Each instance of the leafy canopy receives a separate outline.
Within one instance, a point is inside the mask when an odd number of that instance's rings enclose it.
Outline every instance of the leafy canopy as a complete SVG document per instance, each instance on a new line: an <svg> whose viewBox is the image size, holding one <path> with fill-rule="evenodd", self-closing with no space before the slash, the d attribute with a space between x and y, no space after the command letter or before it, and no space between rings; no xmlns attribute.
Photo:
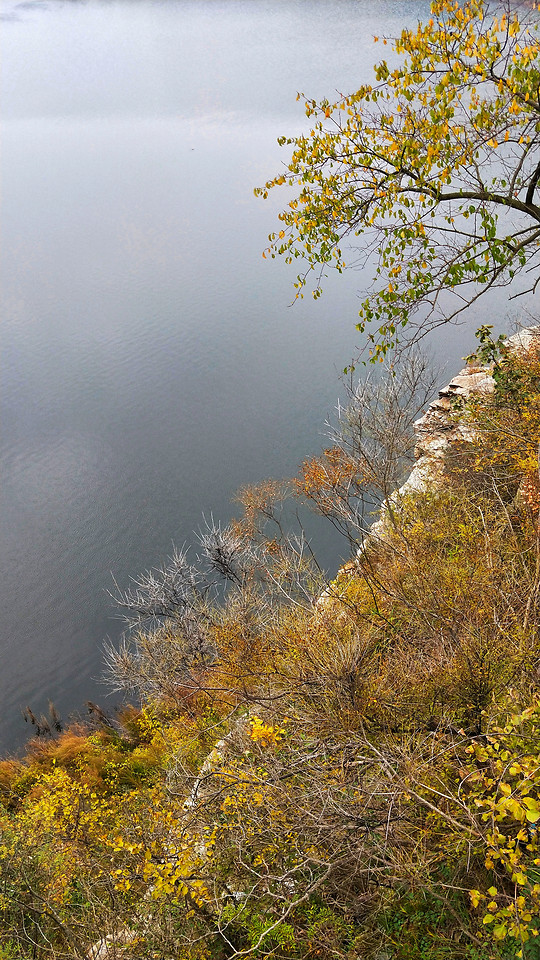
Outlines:
<svg viewBox="0 0 540 960"><path fill-rule="evenodd" d="M526 20L499 5L492 13L484 0L435 0L428 23L404 30L391 47L401 60L395 68L383 60L375 68L375 82L333 102L302 98L313 126L309 134L278 141L293 148L286 170L255 192L267 198L269 189L286 183L298 190L280 216L282 229L270 235L269 255L304 260L295 285L299 297L311 276L315 298L321 295L321 280L330 266L343 271L348 245L356 262L372 263L376 277L360 309L359 331L372 323L377 328L370 333L372 359L379 359L398 342L399 329L411 324L417 336L439 324L452 320L489 288L508 284L517 272L529 267L533 278L529 290L535 290L540 237L540 210L536 189L540 174L540 47L537 18L533 11Z"/></svg>

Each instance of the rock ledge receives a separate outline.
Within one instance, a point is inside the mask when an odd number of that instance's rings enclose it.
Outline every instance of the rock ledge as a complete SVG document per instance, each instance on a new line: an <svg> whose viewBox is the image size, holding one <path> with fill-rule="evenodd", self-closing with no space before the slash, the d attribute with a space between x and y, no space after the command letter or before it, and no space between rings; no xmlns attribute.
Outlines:
<svg viewBox="0 0 540 960"><path fill-rule="evenodd" d="M387 538L391 512L399 507L399 501L409 493L419 492L444 483L444 465L445 457L454 444L473 441L476 433L470 425L459 422L455 415L456 399L466 402L469 397L476 395L488 395L495 390L495 382L492 375L493 365L469 365L465 367L441 390L424 415L416 421L414 426L416 439L415 454L416 462L407 480L381 507L380 517L372 526L359 552L363 553L368 544ZM524 353L534 347L540 350L540 325L520 330L505 342L511 353Z"/></svg>

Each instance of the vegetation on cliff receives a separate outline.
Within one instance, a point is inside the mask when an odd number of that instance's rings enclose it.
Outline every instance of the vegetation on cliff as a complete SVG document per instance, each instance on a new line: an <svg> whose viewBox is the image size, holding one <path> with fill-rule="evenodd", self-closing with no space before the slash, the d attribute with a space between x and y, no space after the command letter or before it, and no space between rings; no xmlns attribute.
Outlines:
<svg viewBox="0 0 540 960"><path fill-rule="evenodd" d="M483 330L482 358L494 362L495 392L473 397L453 414L470 422L474 439L453 445L444 463L446 482L404 495L387 515L385 536L371 539L331 584L325 584L308 550L282 530L279 508L284 496L299 497L341 518L349 501L349 523L364 523L357 504L361 482L353 467L371 441L367 403L360 399L336 432L334 447L305 465L295 482L243 491L244 516L231 527L201 533L197 563L178 553L159 571L144 575L121 600L132 627L123 649L109 652L109 672L115 683L140 702L117 716L31 743L25 758L0 763L0 957L222 960L235 957L424 960L537 957L540 938L540 724L539 631L540 549L537 451L540 438L540 360L535 352L510 354ZM411 443L407 423L399 445L395 428L391 454L403 463ZM380 461L379 482L391 475L390 463ZM377 496L375 474L363 490Z"/></svg>

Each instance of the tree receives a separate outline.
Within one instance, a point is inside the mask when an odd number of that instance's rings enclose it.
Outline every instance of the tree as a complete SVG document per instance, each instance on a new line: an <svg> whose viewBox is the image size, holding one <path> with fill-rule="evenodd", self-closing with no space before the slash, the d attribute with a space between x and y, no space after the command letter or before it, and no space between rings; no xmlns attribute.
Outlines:
<svg viewBox="0 0 540 960"><path fill-rule="evenodd" d="M396 68L383 59L375 68L375 82L333 102L301 97L313 126L308 134L278 140L294 149L285 171L255 192L266 198L271 188L287 183L298 191L281 214L282 229L270 235L269 255L303 260L305 266L295 285L299 297L312 277L314 298L321 294L321 280L331 266L341 272L348 261L373 265L374 284L362 303L358 330L374 325L370 333L372 359L379 359L398 342L401 328L408 326L416 339L435 326L453 320L488 289L509 284L517 273L525 271L530 278L529 291L536 291L540 233L540 207L536 190L540 179L540 43L536 13L522 17L508 6L490 9L485 0L435 0L428 23L404 31L392 43L392 51L402 59Z"/></svg>
<svg viewBox="0 0 540 960"><path fill-rule="evenodd" d="M337 408L337 423L328 425L331 445L322 455L304 460L294 484L297 495L317 512L328 518L339 532L348 538L353 556L373 523L373 514L401 485L412 468L416 439L413 425L433 395L435 387L435 377L426 359L417 351L411 349L400 363L393 363L382 377L365 377L349 389L347 406Z"/></svg>

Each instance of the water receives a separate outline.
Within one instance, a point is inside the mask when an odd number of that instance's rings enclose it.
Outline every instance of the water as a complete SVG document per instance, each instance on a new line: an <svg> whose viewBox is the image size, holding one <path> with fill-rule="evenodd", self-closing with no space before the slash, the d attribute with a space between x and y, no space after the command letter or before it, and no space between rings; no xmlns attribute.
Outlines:
<svg viewBox="0 0 540 960"><path fill-rule="evenodd" d="M52 699L65 717L89 698L108 704L100 679L103 637L118 638L122 629L107 595L113 573L121 586L189 539L205 513L225 522L234 511L231 497L242 484L293 473L301 459L320 450L325 421L341 392L338 374L360 346L354 328L358 307L358 274L331 279L320 302L306 301L290 309L292 274L282 263L263 261L260 255L284 197L256 200L252 189L277 171L282 158L275 138L301 129L305 121L295 93L300 89L317 97L355 88L370 76L373 33L391 33L427 12L427 3L361 0L69 0L1 1L2 27L2 501L1 750L17 747L27 732L19 711L28 703L37 714ZM439 348L454 369L472 343L450 331L439 337ZM339 545L321 534L321 558L331 567L339 562Z"/></svg>

